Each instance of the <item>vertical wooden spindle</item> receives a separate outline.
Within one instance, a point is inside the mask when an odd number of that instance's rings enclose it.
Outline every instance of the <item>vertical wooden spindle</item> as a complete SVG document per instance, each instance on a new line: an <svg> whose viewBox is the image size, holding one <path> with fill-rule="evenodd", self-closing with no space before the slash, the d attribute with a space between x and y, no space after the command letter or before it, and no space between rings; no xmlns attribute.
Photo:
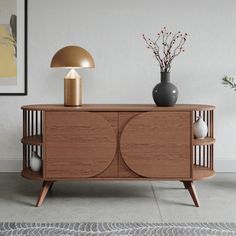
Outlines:
<svg viewBox="0 0 236 236"><path fill-rule="evenodd" d="M209 145L207 145L206 148L206 156L207 164L207 168L209 168Z"/></svg>
<svg viewBox="0 0 236 236"><path fill-rule="evenodd" d="M24 109L23 114L23 137L26 137L27 135L27 123L25 122L27 122L26 118L27 120L26 112Z"/></svg>
<svg viewBox="0 0 236 236"><path fill-rule="evenodd" d="M32 109L31 114L31 135L34 135L34 112Z"/></svg>
<svg viewBox="0 0 236 236"><path fill-rule="evenodd" d="M207 112L207 122L208 132L208 136L207 134L208 138L210 135L210 131L209 118L209 109Z"/></svg>
<svg viewBox="0 0 236 236"><path fill-rule="evenodd" d="M212 109L211 114L211 137L214 138L214 113Z"/></svg>
<svg viewBox="0 0 236 236"><path fill-rule="evenodd" d="M212 145L212 161L211 159L212 165L212 171L213 169L214 164L213 155L214 149L214 145Z"/></svg>
<svg viewBox="0 0 236 236"><path fill-rule="evenodd" d="M35 117L35 134L38 135L38 112L36 109L35 114L36 112Z"/></svg>
<svg viewBox="0 0 236 236"><path fill-rule="evenodd" d="M211 114L212 112L211 118L212 116L211 121L211 137L214 138L214 112L212 109ZM211 159L212 165L211 169L213 170L214 168L214 158L213 160L214 156L214 146L212 143L212 150Z"/></svg>
<svg viewBox="0 0 236 236"><path fill-rule="evenodd" d="M29 169L30 165L30 159L31 155L30 150L30 145L27 145L27 166Z"/></svg>
<svg viewBox="0 0 236 236"><path fill-rule="evenodd" d="M42 128L43 130L43 115L41 110L40 112L40 132L41 136L43 133Z"/></svg>
<svg viewBox="0 0 236 236"><path fill-rule="evenodd" d="M202 153L201 146L199 146L199 166L203 165L202 164Z"/></svg>
<svg viewBox="0 0 236 236"><path fill-rule="evenodd" d="M194 164L197 165L197 146L194 146ZM197 111L194 111L194 122L196 122L197 116ZM193 134L193 138L196 138L194 136L194 132Z"/></svg>
<svg viewBox="0 0 236 236"><path fill-rule="evenodd" d="M30 111L27 111L27 136L30 136Z"/></svg>
<svg viewBox="0 0 236 236"><path fill-rule="evenodd" d="M211 163L212 161L212 166L211 168L213 171L214 167L214 158L213 160L214 154L214 145L212 145L212 158Z"/></svg>
<svg viewBox="0 0 236 236"><path fill-rule="evenodd" d="M26 112L27 111L23 110L23 138L27 137L27 117ZM23 169L24 171L27 167L27 162L26 158L27 160L26 153L26 147L23 143Z"/></svg>
<svg viewBox="0 0 236 236"><path fill-rule="evenodd" d="M23 169L24 171L27 167L27 161L26 158L27 160L26 151L26 145L23 145Z"/></svg>
<svg viewBox="0 0 236 236"><path fill-rule="evenodd" d="M32 109L31 114L31 134L33 137L34 133L34 112ZM33 145L29 145L31 146L31 154L34 150Z"/></svg>
<svg viewBox="0 0 236 236"><path fill-rule="evenodd" d="M203 146L203 166L205 167L206 166L206 162L205 151L205 146Z"/></svg>
<svg viewBox="0 0 236 236"><path fill-rule="evenodd" d="M212 131L212 126L213 120L212 111L210 111L210 136L212 139L213 129Z"/></svg>
<svg viewBox="0 0 236 236"><path fill-rule="evenodd" d="M209 145L210 153L209 154L210 164L209 168L210 167L211 170L212 168L212 145Z"/></svg>
<svg viewBox="0 0 236 236"><path fill-rule="evenodd" d="M35 114L35 134L38 135L38 112L36 109ZM36 146L36 151L37 155L39 155L38 146Z"/></svg>
<svg viewBox="0 0 236 236"><path fill-rule="evenodd" d="M32 111L28 110L27 113L27 131L28 129L27 135L30 136L31 134L31 128L30 130L31 126L30 112ZM27 166L29 169L30 165L30 147L31 146L27 145Z"/></svg>

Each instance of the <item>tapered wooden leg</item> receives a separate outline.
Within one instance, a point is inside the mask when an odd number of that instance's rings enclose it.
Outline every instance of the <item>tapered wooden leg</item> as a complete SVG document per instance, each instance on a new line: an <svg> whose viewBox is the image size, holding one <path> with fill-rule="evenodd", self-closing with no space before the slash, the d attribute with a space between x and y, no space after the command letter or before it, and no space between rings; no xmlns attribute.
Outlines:
<svg viewBox="0 0 236 236"><path fill-rule="evenodd" d="M184 185L185 189L188 189L188 186L185 181L181 181Z"/></svg>
<svg viewBox="0 0 236 236"><path fill-rule="evenodd" d="M50 186L48 191L50 192L53 186L54 182L52 182Z"/></svg>
<svg viewBox="0 0 236 236"><path fill-rule="evenodd" d="M196 207L200 207L200 204L197 194L195 187L192 181L182 181L186 189L188 189L189 192Z"/></svg>
<svg viewBox="0 0 236 236"><path fill-rule="evenodd" d="M52 186L53 185L53 181L44 181L42 185L41 191L37 202L36 205L37 207L41 206L44 201L47 194L49 190Z"/></svg>

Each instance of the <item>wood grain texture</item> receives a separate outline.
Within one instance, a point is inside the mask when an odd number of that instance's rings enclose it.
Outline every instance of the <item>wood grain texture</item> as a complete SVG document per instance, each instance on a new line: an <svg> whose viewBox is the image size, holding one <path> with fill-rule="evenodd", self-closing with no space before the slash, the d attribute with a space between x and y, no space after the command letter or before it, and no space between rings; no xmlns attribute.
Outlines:
<svg viewBox="0 0 236 236"><path fill-rule="evenodd" d="M126 163L124 161L120 152L120 148L119 150L119 154L118 159L119 157L119 168L118 173L119 171L119 177L122 178L138 178L142 177L138 175L128 167ZM142 114L142 112L119 112L119 139L120 141L120 137L124 128L127 124L129 122L135 117L140 114Z"/></svg>
<svg viewBox="0 0 236 236"><path fill-rule="evenodd" d="M118 112L97 112L95 113L101 116L110 124L113 129L116 136L116 141L117 145L116 152L112 161L110 165L101 173L94 177L97 178L108 178L112 177L114 178L118 177L118 139Z"/></svg>
<svg viewBox="0 0 236 236"><path fill-rule="evenodd" d="M121 135L120 146L121 154L125 162L135 173L144 177L155 177L178 178L190 178L190 167L192 155L191 150L191 112L146 112L135 117L126 125Z"/></svg>
<svg viewBox="0 0 236 236"><path fill-rule="evenodd" d="M210 110L214 110L215 108L214 106L198 104L178 104L172 107L159 107L154 104L83 104L82 106L76 107L65 107L64 105L60 104L34 104L36 105L32 105L22 106L23 111L24 110L30 110L51 111L65 111L69 112L80 111L91 111L96 112L98 111L103 112L107 112L111 111L116 112L129 112L134 111L132 112L159 111L192 111L199 110L197 111Z"/></svg>
<svg viewBox="0 0 236 236"><path fill-rule="evenodd" d="M45 119L45 177L57 179L58 178L72 178L92 177L99 174L105 170L112 162L116 152L117 141L115 132L109 123L101 115L88 112L46 112Z"/></svg>

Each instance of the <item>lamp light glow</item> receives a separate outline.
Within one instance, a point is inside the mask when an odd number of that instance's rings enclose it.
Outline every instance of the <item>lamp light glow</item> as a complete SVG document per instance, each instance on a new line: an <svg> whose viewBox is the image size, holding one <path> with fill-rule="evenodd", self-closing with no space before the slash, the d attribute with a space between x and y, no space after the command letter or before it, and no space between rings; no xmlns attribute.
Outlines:
<svg viewBox="0 0 236 236"><path fill-rule="evenodd" d="M80 76L75 69L72 69L66 74L65 79L77 79L82 78Z"/></svg>

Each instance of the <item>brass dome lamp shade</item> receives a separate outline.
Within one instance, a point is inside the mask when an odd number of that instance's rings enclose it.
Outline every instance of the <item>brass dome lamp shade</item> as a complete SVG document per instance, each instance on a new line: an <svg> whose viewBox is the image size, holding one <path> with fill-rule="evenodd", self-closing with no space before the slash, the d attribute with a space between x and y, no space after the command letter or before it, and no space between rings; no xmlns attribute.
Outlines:
<svg viewBox="0 0 236 236"><path fill-rule="evenodd" d="M63 48L56 52L56 53L53 57L51 63L51 67L56 68L68 68L70 69L69 73L65 76L64 81L64 105L67 106L80 106L82 103L82 80L80 76L76 71L75 68L94 68L95 64L93 59L89 52L83 48L76 46L68 46Z"/></svg>

